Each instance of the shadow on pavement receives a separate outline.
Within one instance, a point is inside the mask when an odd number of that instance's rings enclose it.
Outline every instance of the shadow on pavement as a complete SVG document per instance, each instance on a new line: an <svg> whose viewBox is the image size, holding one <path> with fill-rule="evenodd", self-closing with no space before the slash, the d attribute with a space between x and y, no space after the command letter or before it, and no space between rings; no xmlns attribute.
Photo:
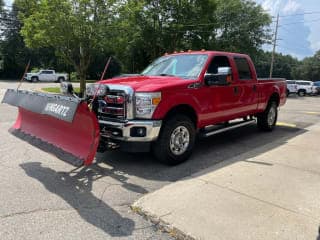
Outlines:
<svg viewBox="0 0 320 240"><path fill-rule="evenodd" d="M209 168L220 162L226 162L226 160L239 156L238 161L246 161L249 159L287 143L288 140L296 136L305 133L305 129L278 126L273 132L259 132L255 125L244 127L205 139L197 141L193 155L189 160L182 164L173 167L169 167L161 164L156 161L152 154L129 154L116 151L96 155L96 163L91 167L104 169L103 164L108 165L108 167L112 167L113 171L123 172L125 174L155 181L163 181L165 185L168 182L173 182L205 169ZM270 163L256 162L250 162L253 164L262 164L268 166Z"/></svg>
<svg viewBox="0 0 320 240"><path fill-rule="evenodd" d="M307 131L306 130L297 128L281 127L277 127L275 131L268 133L258 132L256 125L252 125L202 140L198 140L193 155L189 161L174 167L168 167L157 162L151 154L128 154L116 151L101 154L97 154L95 163L88 167L77 168L69 172L57 172L50 168L44 167L38 162L31 162L19 165L23 168L27 175L41 182L47 190L59 196L75 209L84 220L102 230L112 236L127 236L131 235L134 229L135 223L132 219L124 218L116 211L108 205L102 200L93 195L92 190L93 182L104 177L110 177L118 183L121 187L119 191L125 192L128 201L135 201L127 196L130 195L137 199L143 194L156 190L167 184L181 179L213 166L220 162L223 162L218 166L223 167L231 163L227 160L238 156L235 161L246 161L253 164L261 164L267 167L273 165L269 163L252 161L248 159L256 156L286 143L290 139Z"/></svg>
<svg viewBox="0 0 320 240"><path fill-rule="evenodd" d="M93 180L96 176L95 172L86 168L82 168L78 173L73 171L69 173L63 172L57 172L50 168L44 167L38 162L30 162L28 163L24 163L20 165L27 175L41 182L48 191L57 195L67 202L70 206L74 208L85 221L102 230L111 236L117 237L124 236L130 236L134 229L135 223L130 219L124 218L116 211L91 193Z"/></svg>

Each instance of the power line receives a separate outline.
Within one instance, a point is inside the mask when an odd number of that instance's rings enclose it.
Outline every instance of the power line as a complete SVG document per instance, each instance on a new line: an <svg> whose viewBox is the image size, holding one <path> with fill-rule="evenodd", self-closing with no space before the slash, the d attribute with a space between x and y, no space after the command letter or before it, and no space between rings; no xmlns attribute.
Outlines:
<svg viewBox="0 0 320 240"><path fill-rule="evenodd" d="M314 11L312 12L308 12L293 14L283 15L279 16L282 18L294 16L308 15L315 14L320 14L320 11Z"/></svg>
<svg viewBox="0 0 320 240"><path fill-rule="evenodd" d="M279 45L279 48L281 48L285 50L289 50L294 51L300 50L304 51L307 50L311 50L307 48L293 47L292 48L290 47L285 46L285 47L281 45Z"/></svg>
<svg viewBox="0 0 320 240"><path fill-rule="evenodd" d="M312 20L308 21L305 21L291 22L283 24L280 25L280 27L288 25L290 25L302 23L318 22L320 21L320 18Z"/></svg>

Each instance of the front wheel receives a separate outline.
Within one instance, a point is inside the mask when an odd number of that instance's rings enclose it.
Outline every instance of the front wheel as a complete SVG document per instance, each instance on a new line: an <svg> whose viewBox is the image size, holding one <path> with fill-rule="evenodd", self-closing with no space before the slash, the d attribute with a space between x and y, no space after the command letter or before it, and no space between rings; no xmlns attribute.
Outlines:
<svg viewBox="0 0 320 240"><path fill-rule="evenodd" d="M39 78L37 77L31 77L31 82L38 82L39 80Z"/></svg>
<svg viewBox="0 0 320 240"><path fill-rule="evenodd" d="M172 117L167 121L165 122L158 139L153 145L153 152L156 157L159 161L168 165L176 165L185 161L189 158L192 152L194 146L195 138L195 128L194 124L189 117L182 115L179 115Z"/></svg>
<svg viewBox="0 0 320 240"><path fill-rule="evenodd" d="M276 125L278 113L278 107L276 102L274 101L270 101L265 111L257 116L257 122L258 128L264 131L272 131Z"/></svg>

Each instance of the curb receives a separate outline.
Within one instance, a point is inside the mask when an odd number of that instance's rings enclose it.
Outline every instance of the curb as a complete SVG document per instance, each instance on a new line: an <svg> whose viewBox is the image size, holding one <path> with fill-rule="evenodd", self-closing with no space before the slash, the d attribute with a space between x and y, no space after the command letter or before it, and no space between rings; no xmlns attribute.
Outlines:
<svg viewBox="0 0 320 240"><path fill-rule="evenodd" d="M197 240L197 239L185 233L173 226L166 222L162 220L161 221L161 216L159 217L156 216L151 214L146 211L143 211L141 207L135 205L138 203L136 202L130 206L131 210L135 213L138 214L148 221L155 225L156 228L161 231L164 232L168 233L171 236L178 240Z"/></svg>

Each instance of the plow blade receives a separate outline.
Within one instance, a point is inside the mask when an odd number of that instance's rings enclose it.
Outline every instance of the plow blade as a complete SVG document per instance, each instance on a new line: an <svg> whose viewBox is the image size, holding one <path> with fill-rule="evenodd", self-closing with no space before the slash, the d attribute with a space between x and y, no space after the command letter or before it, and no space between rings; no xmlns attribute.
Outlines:
<svg viewBox="0 0 320 240"><path fill-rule="evenodd" d="M18 116L15 123L11 129L11 133L18 137L43 150L51 153L55 155L59 158L75 166L90 165L95 156L99 142L99 125L96 116L88 108L87 103L78 98L59 95L39 93L28 91L14 90L8 89L6 92L2 102L18 107L19 111Z"/></svg>

